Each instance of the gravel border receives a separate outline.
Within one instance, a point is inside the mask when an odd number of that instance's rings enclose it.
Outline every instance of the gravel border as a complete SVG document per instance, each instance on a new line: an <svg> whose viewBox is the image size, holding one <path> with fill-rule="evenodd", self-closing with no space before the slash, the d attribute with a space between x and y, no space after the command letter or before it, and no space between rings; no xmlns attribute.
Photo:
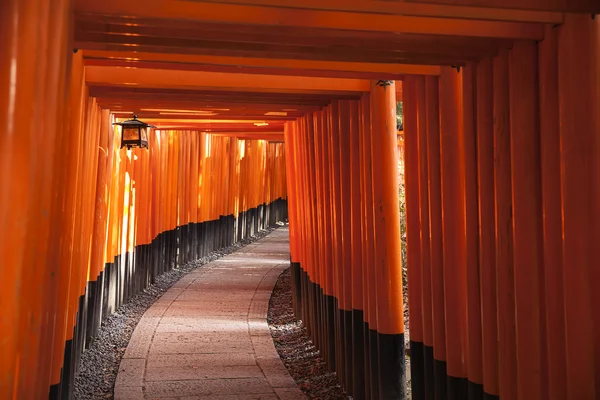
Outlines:
<svg viewBox="0 0 600 400"><path fill-rule="evenodd" d="M288 371L299 387L309 399L330 400L345 400L350 399L341 387L336 374L327 370L325 361L320 357L320 352L314 345L301 321L295 319L292 307L291 284L290 268L287 268L279 277L273 290L269 304L267 319L277 352Z"/></svg>
<svg viewBox="0 0 600 400"><path fill-rule="evenodd" d="M193 270L238 250L266 236L277 228L269 228L255 234L255 236L245 239L240 242L213 252L202 258L191 262L158 276L155 283L144 290L118 309L103 322L97 336L93 338L90 347L83 352L80 362L79 371L74 380L74 400L87 400L112 399L114 395L114 387L119 365L134 330L145 311L175 283L182 277Z"/></svg>
<svg viewBox="0 0 600 400"><path fill-rule="evenodd" d="M328 371L325 361L320 357L320 352L314 345L301 321L295 319L292 306L291 279L291 271L289 267L279 277L273 290L268 309L268 322L277 352L288 371L299 387L309 399L330 400L344 400L351 399L341 387L336 374ZM405 345L408 349L408 326L409 322L408 313L408 295L406 284L404 290ZM407 400L412 399L410 374L407 381ZM406 356L406 369L408 374L410 373L410 357Z"/></svg>

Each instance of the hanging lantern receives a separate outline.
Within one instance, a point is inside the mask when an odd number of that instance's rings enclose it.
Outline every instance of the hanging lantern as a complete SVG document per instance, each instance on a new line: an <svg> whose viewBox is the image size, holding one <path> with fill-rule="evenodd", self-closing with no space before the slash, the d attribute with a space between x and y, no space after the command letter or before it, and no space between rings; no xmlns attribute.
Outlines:
<svg viewBox="0 0 600 400"><path fill-rule="evenodd" d="M121 126L121 148L126 147L130 149L133 147L148 148L148 128L157 128L142 121L138 120L136 115L133 115L133 119L113 124Z"/></svg>

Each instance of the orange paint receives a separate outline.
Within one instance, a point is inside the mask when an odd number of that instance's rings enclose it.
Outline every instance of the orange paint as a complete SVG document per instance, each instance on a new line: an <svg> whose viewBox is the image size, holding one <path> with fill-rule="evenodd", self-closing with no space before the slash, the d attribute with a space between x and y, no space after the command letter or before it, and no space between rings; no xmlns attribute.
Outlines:
<svg viewBox="0 0 600 400"><path fill-rule="evenodd" d="M464 162L463 127L460 117L462 110L462 97L460 92L462 76L455 70L451 68L443 68L439 86L441 153L442 215L445 323L446 333L446 358L448 375L457 378L466 378L466 366L463 358L466 351L466 292L465 283L466 279L464 195Z"/></svg>

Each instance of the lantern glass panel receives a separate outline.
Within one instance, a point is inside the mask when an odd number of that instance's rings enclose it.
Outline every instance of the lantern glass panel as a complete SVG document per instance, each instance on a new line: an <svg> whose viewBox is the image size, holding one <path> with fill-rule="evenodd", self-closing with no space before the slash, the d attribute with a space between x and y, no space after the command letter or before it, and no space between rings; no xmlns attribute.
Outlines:
<svg viewBox="0 0 600 400"><path fill-rule="evenodd" d="M138 127L123 127L123 141L135 141L139 140L139 134Z"/></svg>
<svg viewBox="0 0 600 400"><path fill-rule="evenodd" d="M141 129L140 127L140 136L142 141L147 141L147 129L146 127L142 127Z"/></svg>

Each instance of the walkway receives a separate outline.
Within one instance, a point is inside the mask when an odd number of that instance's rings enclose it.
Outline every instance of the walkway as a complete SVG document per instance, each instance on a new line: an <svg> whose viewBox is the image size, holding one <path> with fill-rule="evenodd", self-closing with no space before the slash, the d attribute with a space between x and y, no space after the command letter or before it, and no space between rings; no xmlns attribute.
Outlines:
<svg viewBox="0 0 600 400"><path fill-rule="evenodd" d="M121 363L115 387L115 400L159 399L163 400L222 399L306 399L289 375L276 352L266 320L270 295L280 273L289 266L289 241L287 228L280 228L264 238L230 255L206 265L183 277L148 309L136 327Z"/></svg>

